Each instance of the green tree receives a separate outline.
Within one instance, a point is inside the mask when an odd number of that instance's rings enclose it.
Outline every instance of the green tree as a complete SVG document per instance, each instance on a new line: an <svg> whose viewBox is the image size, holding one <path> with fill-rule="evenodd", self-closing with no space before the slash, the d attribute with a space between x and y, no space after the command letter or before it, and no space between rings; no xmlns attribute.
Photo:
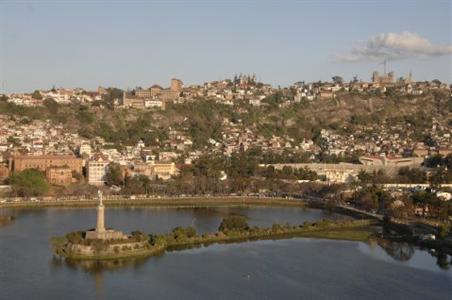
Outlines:
<svg viewBox="0 0 452 300"><path fill-rule="evenodd" d="M126 177L125 180L125 185L124 192L131 195L138 194L148 194L150 191L150 180L147 176L141 175L137 175L139 176L130 177Z"/></svg>
<svg viewBox="0 0 452 300"><path fill-rule="evenodd" d="M343 82L343 78L340 76L333 76L332 79L335 84L342 84Z"/></svg>
<svg viewBox="0 0 452 300"><path fill-rule="evenodd" d="M195 229L191 226L190 226L185 229L186 235L189 238L195 237L197 233Z"/></svg>
<svg viewBox="0 0 452 300"><path fill-rule="evenodd" d="M8 179L9 184L12 186L13 193L18 196L26 197L31 196L41 196L48 192L49 186L45 179L43 174L40 170L34 169L27 169L21 172L14 172Z"/></svg>
<svg viewBox="0 0 452 300"><path fill-rule="evenodd" d="M40 92L41 91L36 90L31 94L33 95L31 95L33 99L40 100L42 100L43 97L42 96Z"/></svg>
<svg viewBox="0 0 452 300"><path fill-rule="evenodd" d="M223 219L219 227L219 231L223 232L228 231L241 231L248 230L249 228L246 218L242 216L232 215L234 216L229 216Z"/></svg>
<svg viewBox="0 0 452 300"><path fill-rule="evenodd" d="M59 109L59 105L54 99L50 98L46 99L45 99L43 103L46 108L50 114L56 115L57 114Z"/></svg>
<svg viewBox="0 0 452 300"><path fill-rule="evenodd" d="M7 141L8 143L14 145L12 146L16 146L16 147L20 145L21 143L19 139L12 136L9 136L7 139Z"/></svg>
<svg viewBox="0 0 452 300"><path fill-rule="evenodd" d="M123 178L120 166L119 164L113 162L108 165L105 178L106 180L106 184L110 186L114 185L117 186L121 186L123 182Z"/></svg>
<svg viewBox="0 0 452 300"><path fill-rule="evenodd" d="M427 177L426 172L419 169L420 168L415 168L403 167L401 169L400 167L398 174L398 178L399 182L404 183L425 183L427 179Z"/></svg>
<svg viewBox="0 0 452 300"><path fill-rule="evenodd" d="M363 184L370 183L372 180L372 175L363 170L360 170L357 177L358 177L359 182Z"/></svg>
<svg viewBox="0 0 452 300"><path fill-rule="evenodd" d="M438 232L438 236L440 239L444 239L449 235L450 231L450 226L444 224L440 226L439 225Z"/></svg>

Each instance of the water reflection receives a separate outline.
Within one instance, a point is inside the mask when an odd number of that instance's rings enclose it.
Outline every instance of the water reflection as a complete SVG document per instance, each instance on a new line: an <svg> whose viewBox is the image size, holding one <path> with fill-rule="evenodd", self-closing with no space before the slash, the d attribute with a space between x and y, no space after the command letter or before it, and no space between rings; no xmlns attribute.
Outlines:
<svg viewBox="0 0 452 300"><path fill-rule="evenodd" d="M412 259L416 251L420 247L404 242L393 241L386 239L378 239L377 243L390 257L397 261L406 262ZM423 252L429 253L431 256L436 258L436 263L439 268L445 270L449 270L452 265L452 256L448 255L445 251L441 250L427 249L423 249L419 249L424 251Z"/></svg>
<svg viewBox="0 0 452 300"><path fill-rule="evenodd" d="M54 256L51 261L51 264L54 269L62 268L63 267L74 270L82 270L87 273L95 276L104 272L109 272L125 268L131 268L135 270L139 270L146 262L150 257L127 259L98 260L80 260L59 258Z"/></svg>
<svg viewBox="0 0 452 300"><path fill-rule="evenodd" d="M378 242L379 246L390 256L396 260L401 261L406 261L410 260L413 256L415 252L415 250L414 246L404 242L396 242L388 240L380 239Z"/></svg>

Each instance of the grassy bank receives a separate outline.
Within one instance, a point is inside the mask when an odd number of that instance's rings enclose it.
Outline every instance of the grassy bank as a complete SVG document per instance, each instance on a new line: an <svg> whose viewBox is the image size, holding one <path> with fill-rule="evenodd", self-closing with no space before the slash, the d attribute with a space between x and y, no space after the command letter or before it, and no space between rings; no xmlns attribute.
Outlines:
<svg viewBox="0 0 452 300"><path fill-rule="evenodd" d="M347 228L339 230L330 230L332 231L327 230L317 231L304 233L299 235L300 237L315 238L319 238L339 240L358 241L364 241L362 242L368 241L375 231L367 227L358 227L356 228Z"/></svg>

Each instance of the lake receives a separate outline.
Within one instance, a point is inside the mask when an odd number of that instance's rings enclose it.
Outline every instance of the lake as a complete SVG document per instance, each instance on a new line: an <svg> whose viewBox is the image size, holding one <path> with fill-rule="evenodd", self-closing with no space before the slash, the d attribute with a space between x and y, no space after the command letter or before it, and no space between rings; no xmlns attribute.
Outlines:
<svg viewBox="0 0 452 300"><path fill-rule="evenodd" d="M0 228L0 299L181 299L400 299L452 299L452 270L447 268L451 258L443 257L439 259L428 252L405 244L394 244L389 248L384 249L377 245L355 242L298 238L286 240L248 242L237 244L215 245L178 251L168 252L161 256L126 262L110 262L106 264L86 263L68 263L53 257L49 241L52 236L61 236L68 232L95 227L96 209L49 209L4 209L1 214L14 215L18 218L8 225ZM273 223L301 224L305 221L315 221L323 218L336 219L345 217L313 209L293 208L227 208L186 209L164 208L107 208L106 213L106 225L125 232L138 229L148 233L166 233L176 226L194 226L199 233L216 231L222 219L231 213L247 216L250 226L269 226Z"/></svg>

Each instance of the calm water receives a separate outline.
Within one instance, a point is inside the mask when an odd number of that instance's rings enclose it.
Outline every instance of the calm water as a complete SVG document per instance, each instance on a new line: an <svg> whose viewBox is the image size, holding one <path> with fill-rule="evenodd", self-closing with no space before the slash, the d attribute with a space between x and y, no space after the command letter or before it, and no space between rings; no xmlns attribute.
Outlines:
<svg viewBox="0 0 452 300"><path fill-rule="evenodd" d="M437 265L438 259L427 252L405 245L395 244L386 249L355 242L302 239L251 242L239 244L219 245L167 253L162 256L131 262L118 262L107 265L77 264L68 264L52 257L49 240L52 236L63 235L70 231L89 228L95 224L95 211L91 209L48 209L44 210L7 210L0 213L17 215L16 221L0 229L0 299L235 299L452 299L452 271L445 269L451 257L441 257L442 269ZM164 233L175 227L192 225L200 232L215 231L223 217L232 213L248 216L250 225L267 226L275 222L297 224L324 218L339 218L316 210L306 210L295 208L247 208L185 209L161 209L149 208L119 209L107 209L107 225L125 231L139 229L151 233Z"/></svg>

